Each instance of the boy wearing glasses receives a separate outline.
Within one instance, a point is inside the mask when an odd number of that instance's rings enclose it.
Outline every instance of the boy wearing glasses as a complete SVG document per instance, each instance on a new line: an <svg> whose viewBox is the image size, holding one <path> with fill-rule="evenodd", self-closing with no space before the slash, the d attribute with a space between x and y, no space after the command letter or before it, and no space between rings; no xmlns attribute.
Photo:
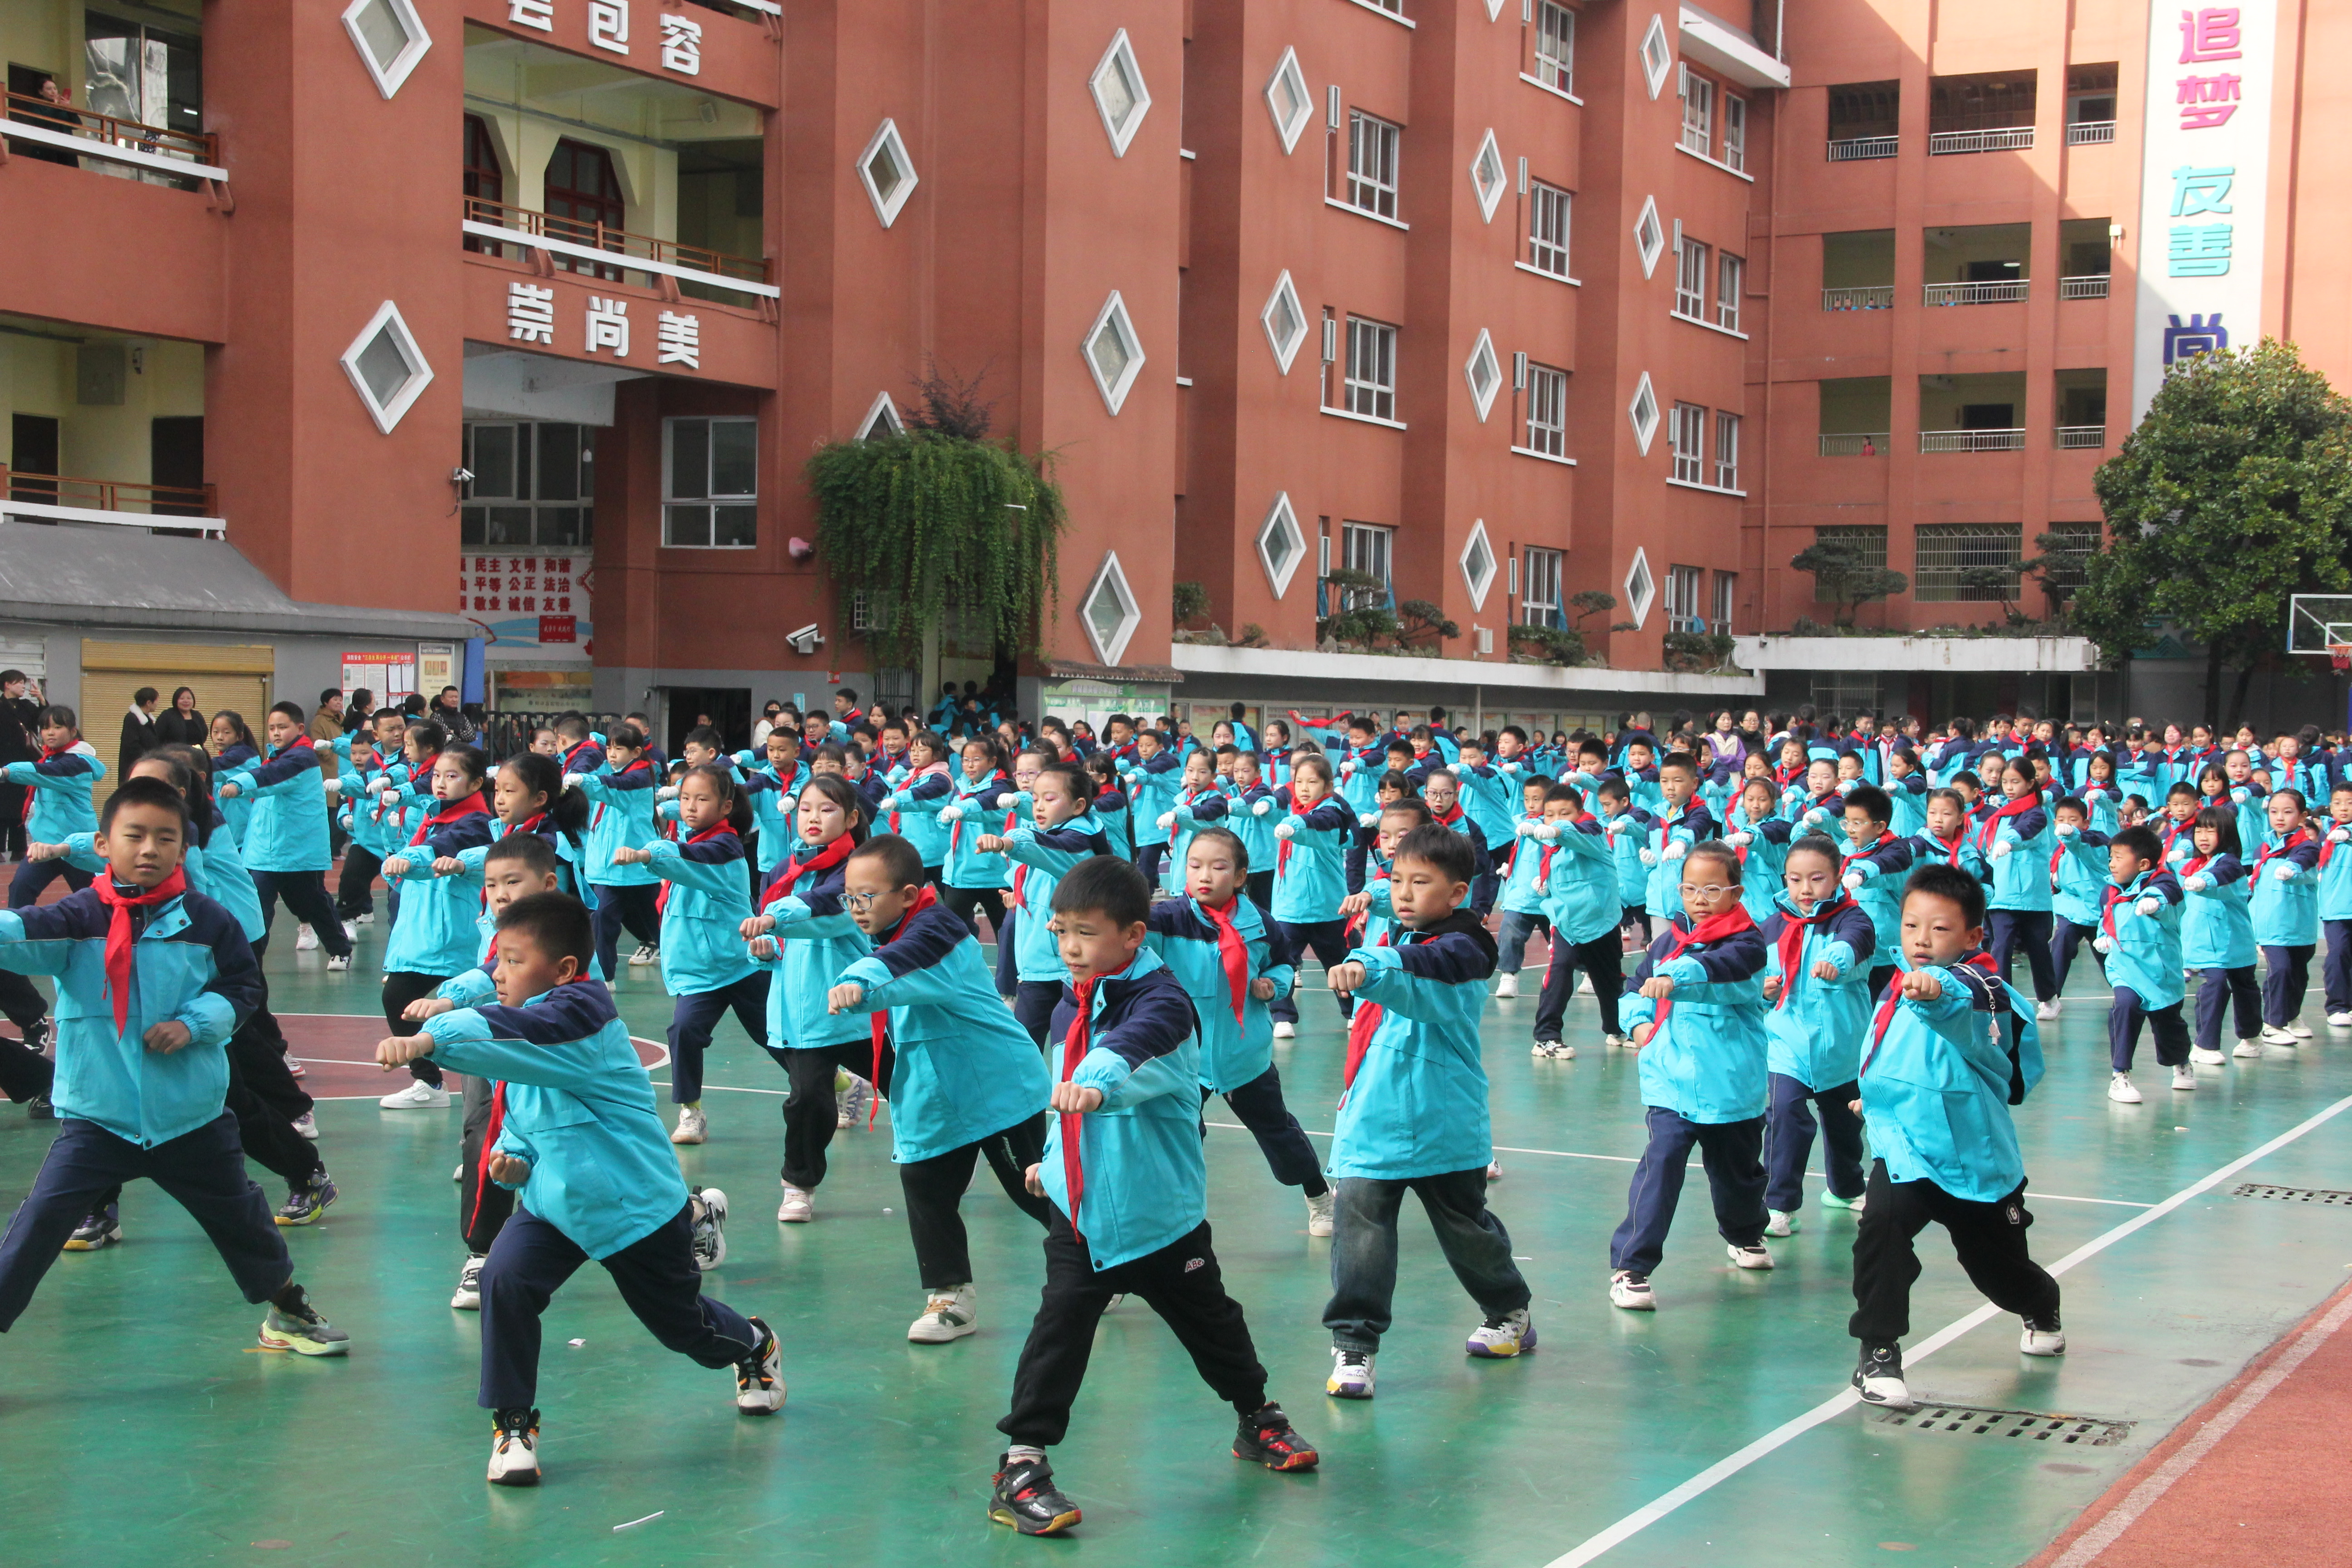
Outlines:
<svg viewBox="0 0 2352 1568"><path fill-rule="evenodd" d="M1734 848L1712 839L1694 846L1681 858L1679 894L1683 909L1648 949L1620 1016L1642 1051L1638 1067L1650 1141L1632 1179L1627 1215L1611 1239L1611 1301L1628 1310L1654 1310L1650 1277L1662 1258L1693 1145L1699 1147L1718 1225L1732 1263L1744 1269L1769 1270L1774 1261L1761 1243L1767 1223L1762 1144L1769 1094L1769 1048L1761 975L1768 959L1765 939L1742 903L1741 867Z"/></svg>

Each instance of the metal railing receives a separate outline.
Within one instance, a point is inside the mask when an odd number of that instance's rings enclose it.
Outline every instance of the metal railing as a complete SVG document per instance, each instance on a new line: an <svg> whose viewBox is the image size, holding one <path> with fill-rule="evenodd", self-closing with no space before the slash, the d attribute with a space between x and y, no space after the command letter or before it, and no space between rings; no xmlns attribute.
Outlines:
<svg viewBox="0 0 2352 1568"><path fill-rule="evenodd" d="M771 281L771 265L766 259L742 257L611 227L599 223L567 218L480 197L462 197L464 221L515 231L518 245L527 247L531 238L543 237L613 254L616 259L610 265L567 257L557 258L557 265L566 269L604 274L616 279L633 261L707 273L718 279L738 279L765 284ZM501 242L477 234L467 237L493 253L503 252Z"/></svg>
<svg viewBox="0 0 2352 1568"><path fill-rule="evenodd" d="M1827 160L1832 162L1873 160L1895 157L1897 153L1899 139L1896 135L1878 136L1832 140L1827 142Z"/></svg>
<svg viewBox="0 0 2352 1568"><path fill-rule="evenodd" d="M1923 286L1923 304L1933 307L2024 301L2028 296L2029 279L2018 279L1969 282L1927 283Z"/></svg>
<svg viewBox="0 0 2352 1568"><path fill-rule="evenodd" d="M2034 144L2034 128L2031 126L1937 132L1930 133L1928 150L1930 155L2031 149Z"/></svg>
<svg viewBox="0 0 2352 1568"><path fill-rule="evenodd" d="M1822 457L1874 457L1885 455L1889 449L1889 433L1855 433L1822 434L1819 436L1819 455Z"/></svg>
<svg viewBox="0 0 2352 1568"><path fill-rule="evenodd" d="M2066 142L2071 145L2111 143L2115 141L2116 126L2114 121L2075 122L2066 127Z"/></svg>
<svg viewBox="0 0 2352 1568"><path fill-rule="evenodd" d="M0 131L26 126L74 138L77 142L88 142L88 155L104 158L121 152L215 167L220 163L220 142L215 133L173 130L50 101L35 95L9 91L0 94L5 100L8 124ZM30 149L56 144L20 136L16 151L21 155L39 157Z"/></svg>
<svg viewBox="0 0 2352 1568"><path fill-rule="evenodd" d="M1894 285L1823 288L1822 307L1825 311L1888 310L1894 304Z"/></svg>
<svg viewBox="0 0 2352 1568"><path fill-rule="evenodd" d="M2064 300L2104 299L2110 296L2110 275L2102 274L2061 278L2060 282L2060 299Z"/></svg>
<svg viewBox="0 0 2352 1568"><path fill-rule="evenodd" d="M103 519L87 519L165 527L184 526L170 520L185 518L191 527L209 523L217 531L215 486L187 487L45 474L0 464L0 512L11 510L10 503L34 508L117 515ZM28 510L26 516L44 516L43 512Z"/></svg>
<svg viewBox="0 0 2352 1568"><path fill-rule="evenodd" d="M2061 449L2103 449L2105 444L2105 426L2055 426L2055 446Z"/></svg>
<svg viewBox="0 0 2352 1568"><path fill-rule="evenodd" d="M1920 449L1922 453L2003 451L2023 449L2025 431L2018 429L2008 429L1920 431Z"/></svg>

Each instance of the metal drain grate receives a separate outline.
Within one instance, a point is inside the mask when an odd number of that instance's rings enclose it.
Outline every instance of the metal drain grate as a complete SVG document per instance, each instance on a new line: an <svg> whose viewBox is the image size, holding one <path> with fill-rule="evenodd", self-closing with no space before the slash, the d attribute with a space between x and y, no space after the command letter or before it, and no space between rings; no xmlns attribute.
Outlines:
<svg viewBox="0 0 2352 1568"><path fill-rule="evenodd" d="M2232 1190L2232 1196L2270 1199L2286 1202L2352 1207L2352 1191L2300 1188L2250 1183L2240 1185Z"/></svg>
<svg viewBox="0 0 2352 1568"><path fill-rule="evenodd" d="M1918 1431L2011 1438L2064 1445L2100 1447L2114 1445L2128 1433L2133 1423L2041 1413L1924 1404L1912 1412L1887 1411L1876 1416L1878 1423Z"/></svg>

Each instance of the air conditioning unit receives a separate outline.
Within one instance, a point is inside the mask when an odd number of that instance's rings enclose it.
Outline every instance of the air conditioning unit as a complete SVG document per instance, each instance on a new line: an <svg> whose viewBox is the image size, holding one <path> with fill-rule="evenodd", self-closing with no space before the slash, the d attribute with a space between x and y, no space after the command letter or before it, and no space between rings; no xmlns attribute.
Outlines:
<svg viewBox="0 0 2352 1568"><path fill-rule="evenodd" d="M1493 651L1493 632L1491 628L1481 626L1474 626L1475 639L1475 652L1480 655L1491 655Z"/></svg>

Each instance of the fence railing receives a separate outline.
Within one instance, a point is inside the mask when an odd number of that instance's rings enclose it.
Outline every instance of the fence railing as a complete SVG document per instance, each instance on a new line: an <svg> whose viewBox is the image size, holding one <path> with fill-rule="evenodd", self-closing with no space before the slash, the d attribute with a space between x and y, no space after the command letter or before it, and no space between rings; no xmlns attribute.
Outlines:
<svg viewBox="0 0 2352 1568"><path fill-rule="evenodd" d="M2114 121L2075 122L2066 127L2066 142L2071 145L2111 143L2115 141L2116 126Z"/></svg>
<svg viewBox="0 0 2352 1568"><path fill-rule="evenodd" d="M1886 310L1892 308L1894 301L1894 285L1871 286L1824 288L1822 294L1822 309L1827 311Z"/></svg>
<svg viewBox="0 0 2352 1568"><path fill-rule="evenodd" d="M652 263L659 270L683 269L688 273L706 273L717 280L738 280L767 284L772 270L767 259L742 257L611 227L601 223L578 220L474 196L462 197L464 222L513 231L516 244L527 247L532 238L545 238L614 255L613 263L567 257L562 264L573 270L607 271L615 276L634 264ZM496 253L504 242L477 231L468 231L469 239Z"/></svg>
<svg viewBox="0 0 2352 1568"><path fill-rule="evenodd" d="M27 145L59 145L49 137L70 138L74 153L141 163L152 160L183 162L216 171L220 161L220 141L215 133L173 130L50 101L35 95L9 91L0 94L5 99L8 123L0 130L21 140L20 152ZM47 136L25 135L26 128L51 134ZM205 177L197 171L190 170L190 178Z"/></svg>
<svg viewBox="0 0 2352 1568"><path fill-rule="evenodd" d="M0 464L0 510L13 510L10 503L27 509L22 515L49 517L56 511L116 514L109 517L64 518L60 521L119 521L142 527L206 526L206 531L220 531L215 486L184 487L40 473Z"/></svg>
<svg viewBox="0 0 2352 1568"><path fill-rule="evenodd" d="M1830 140L1827 143L1827 160L1832 162L1873 160L1895 157L1898 150L1899 137L1895 135Z"/></svg>
<svg viewBox="0 0 2352 1568"><path fill-rule="evenodd" d="M2034 128L2031 126L1933 132L1929 136L1928 153L1932 155L2031 149L2034 144Z"/></svg>
<svg viewBox="0 0 2352 1568"><path fill-rule="evenodd" d="M1992 281L1931 283L1923 284L1923 305L1937 307L2023 301L2028 298L2029 280L2021 279Z"/></svg>
<svg viewBox="0 0 2352 1568"><path fill-rule="evenodd" d="M2060 279L2060 299L2066 300L2104 299L2109 297L2111 278L2107 275L2102 274L2063 278Z"/></svg>
<svg viewBox="0 0 2352 1568"><path fill-rule="evenodd" d="M2004 451L2023 449L2025 431L2019 429L2005 429L1920 431L1920 450L1924 453Z"/></svg>
<svg viewBox="0 0 2352 1568"><path fill-rule="evenodd" d="M2062 449L2102 449L2105 444L2105 427L2102 425L2093 426L2061 426L2055 427L2055 446Z"/></svg>
<svg viewBox="0 0 2352 1568"><path fill-rule="evenodd" d="M529 750L533 734L541 727L551 727L559 714L501 709L481 714L477 721L480 736L479 743L492 762L501 762ZM619 713L583 713L593 731L609 736L624 721Z"/></svg>
<svg viewBox="0 0 2352 1568"><path fill-rule="evenodd" d="M1889 449L1889 433L1855 433L1822 434L1819 436L1819 455L1822 457L1874 457L1885 455Z"/></svg>

